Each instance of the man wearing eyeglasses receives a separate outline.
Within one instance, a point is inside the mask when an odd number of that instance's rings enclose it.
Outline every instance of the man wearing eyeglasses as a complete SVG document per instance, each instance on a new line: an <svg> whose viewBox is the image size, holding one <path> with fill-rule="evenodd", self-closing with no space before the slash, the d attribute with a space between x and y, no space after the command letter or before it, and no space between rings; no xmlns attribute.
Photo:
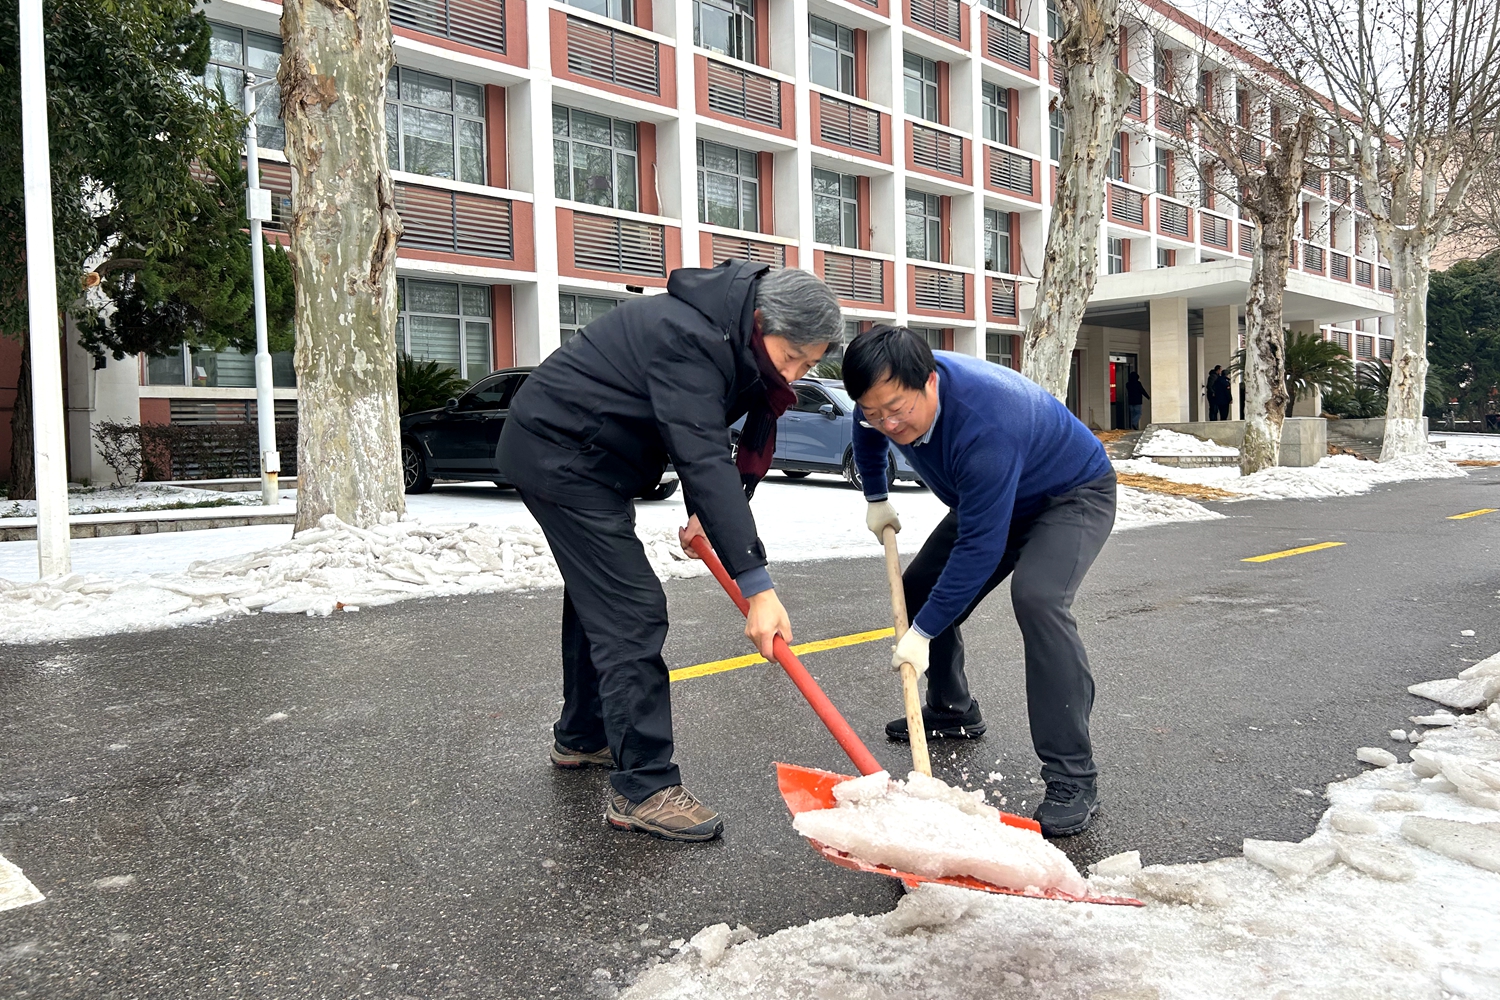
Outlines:
<svg viewBox="0 0 1500 1000"><path fill-rule="evenodd" d="M931 350L922 337L903 327L876 327L850 343L843 361L844 385L858 405L852 446L867 502L867 525L879 540L885 528L901 529L886 483L888 446L894 443L925 483L950 509L903 574L906 601L915 618L893 651L893 667L907 661L928 676L923 719L929 737L978 738L986 727L965 675L961 625L991 591L1010 576L1012 604L1024 639L1029 723L1047 792L1035 815L1046 836L1075 835L1090 826L1099 804L1088 725L1095 688L1071 607L1078 586L1113 529L1117 480L1101 443L1060 401L1015 371L973 357ZM891 740L909 739L905 717L885 727Z"/></svg>

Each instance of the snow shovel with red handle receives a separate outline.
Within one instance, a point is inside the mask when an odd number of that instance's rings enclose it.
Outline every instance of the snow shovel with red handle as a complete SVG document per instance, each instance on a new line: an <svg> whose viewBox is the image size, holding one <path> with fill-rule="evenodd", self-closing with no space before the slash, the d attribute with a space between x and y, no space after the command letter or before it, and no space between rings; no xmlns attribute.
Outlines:
<svg viewBox="0 0 1500 1000"><path fill-rule="evenodd" d="M846 868L898 878L909 888L926 881L984 892L1068 901L1143 906L1139 899L1099 895L1079 895L1052 889L1002 887L967 876L933 877L902 871L883 865L873 864L808 838L808 842L829 861ZM884 770L841 715L780 635L773 640L774 657L863 776ZM792 815L811 810L834 808L837 804L833 794L834 786L851 779L849 775L777 762L778 789ZM690 541L691 549L702 560L743 615L748 613L749 605L703 535ZM1039 824L1025 817L999 811L1001 823L1040 834Z"/></svg>

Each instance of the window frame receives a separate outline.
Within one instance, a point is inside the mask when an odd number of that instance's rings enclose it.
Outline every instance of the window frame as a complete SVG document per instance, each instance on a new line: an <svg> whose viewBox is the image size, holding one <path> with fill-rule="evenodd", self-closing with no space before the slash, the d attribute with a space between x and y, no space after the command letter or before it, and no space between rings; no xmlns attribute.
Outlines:
<svg viewBox="0 0 1500 1000"><path fill-rule="evenodd" d="M984 269L990 273L1014 275L1018 273L1014 268L1014 251L1011 227L1012 214L998 209L984 208ZM1003 244L1004 249L1003 260L1000 251ZM990 267L992 260L996 266Z"/></svg>
<svg viewBox="0 0 1500 1000"><path fill-rule="evenodd" d="M621 211L639 211L641 173L639 123L561 104L554 103L552 139L554 148L554 192L559 200L596 207L610 208ZM608 203L586 201L577 197L575 182L580 168L575 163L575 150L578 146L608 150L610 165L610 199ZM597 140L575 137L574 115L588 115L609 122L610 146L602 146ZM629 185L630 205L621 204L621 158L631 161ZM561 135L558 131L558 111L566 112L569 133ZM627 126L631 138L628 146L618 144L622 126ZM566 146L568 159L565 166L558 163L559 146ZM562 178L558 171L559 166L564 166L567 183L566 193L560 189Z"/></svg>
<svg viewBox="0 0 1500 1000"><path fill-rule="evenodd" d="M752 64L756 62L756 25L754 0L693 0L693 26L695 46L735 59ZM729 49L719 49L706 44L703 39L702 24L702 8L706 5L723 12L728 16Z"/></svg>
<svg viewBox="0 0 1500 1000"><path fill-rule="evenodd" d="M1107 240L1107 274L1114 274L1127 273L1128 269L1126 253L1126 242L1124 238L1109 236Z"/></svg>
<svg viewBox="0 0 1500 1000"><path fill-rule="evenodd" d="M857 41L854 29L814 14L809 14L809 79L811 83L855 97L858 88ZM815 46L831 52L836 61L838 79L834 85L818 80L813 74L813 50ZM820 25L832 29L832 37L818 34ZM847 34L848 48L843 47Z"/></svg>
<svg viewBox="0 0 1500 1000"><path fill-rule="evenodd" d="M1064 112L1059 108L1050 108L1049 113L1049 145L1050 159L1055 162L1060 162L1060 158L1066 124Z"/></svg>
<svg viewBox="0 0 1500 1000"><path fill-rule="evenodd" d="M273 81L258 91L256 115L257 129L257 144L260 148L281 150L285 149L285 124L280 114L281 102L276 70L268 66L253 66L249 58L251 36L274 43L278 63L284 47L279 37L226 22L210 20L211 32L235 32L239 33L240 61L235 63L215 58L212 49L203 75L199 78L207 88L217 90L237 111L244 111L244 75L252 72L260 79L269 79ZM221 84L226 73L238 74L233 94L228 93ZM210 73L218 78L210 82ZM216 38L216 34L211 37L210 46ZM263 51L271 51L269 47L263 47Z"/></svg>
<svg viewBox="0 0 1500 1000"><path fill-rule="evenodd" d="M908 188L905 193L906 243L906 256L910 259L941 263L946 263L942 237L942 196ZM913 221L919 219L923 235L924 253L920 257L912 251ZM914 212L914 201L922 201L920 208Z"/></svg>
<svg viewBox="0 0 1500 1000"><path fill-rule="evenodd" d="M982 81L982 132L986 140L1007 145L1014 145L1012 138L1013 109L1011 107L1011 89L988 81Z"/></svg>
<svg viewBox="0 0 1500 1000"><path fill-rule="evenodd" d="M815 166L812 171L815 241L826 245L858 249L860 220L858 196L858 175L845 174ZM822 239L817 227L819 219L818 205L819 201L835 201L838 205L840 225L840 239L836 242L830 242ZM836 179L839 187L838 193L820 192L817 188L820 174L824 175L823 180ZM845 187L853 188L851 193L845 193Z"/></svg>
<svg viewBox="0 0 1500 1000"><path fill-rule="evenodd" d="M384 109L387 125L387 152L390 169L418 175L482 185L488 184L488 124L485 112L485 91L482 85L406 67L392 66L387 81ZM407 108L451 117L452 173L446 177L440 173L428 173L414 169L407 162ZM402 76L407 73L419 74L431 81L445 81L449 84L450 108L446 110L406 100L402 95ZM463 122L477 123L480 129L478 180L462 176L464 164L464 148L460 143ZM477 89L479 106L478 115L458 110L460 85ZM394 130L392 124L392 109L395 113ZM390 142L394 136L395 148ZM392 97L393 81L396 86ZM395 163L389 162L394 155Z"/></svg>
<svg viewBox="0 0 1500 1000"><path fill-rule="evenodd" d="M940 106L938 62L927 58L917 53L908 51L903 53L903 108L905 115L940 124L941 111ZM917 88L915 96L921 108L917 111L912 111L913 85Z"/></svg>
<svg viewBox="0 0 1500 1000"><path fill-rule="evenodd" d="M456 369L462 379L474 382L493 372L494 358L493 343L494 325L492 286L473 282L434 281L430 279L397 276L397 350L419 360L435 360L445 364L445 359L425 357L419 358L411 352L411 327L410 318L414 315L457 320L459 332L459 363ZM458 313L415 311L410 308L409 286L414 281L423 284L453 286L457 291ZM487 360L484 371L471 375L470 331L472 326L483 326L484 356ZM481 313L466 311L465 289L482 289L485 311Z"/></svg>
<svg viewBox="0 0 1500 1000"><path fill-rule="evenodd" d="M582 0L563 0L566 4L618 22L631 25L635 25L635 13L633 0L601 0L597 3L580 2Z"/></svg>
<svg viewBox="0 0 1500 1000"><path fill-rule="evenodd" d="M623 303L625 299L618 299L608 296L586 294L579 292L559 291L560 345L565 343L587 326ZM602 311L586 322L578 322L578 305L580 300L592 303L610 303L610 308ZM571 322L567 317L571 313Z"/></svg>
<svg viewBox="0 0 1500 1000"><path fill-rule="evenodd" d="M696 143L697 175L697 198L700 223L755 233L761 232L760 171L758 154L754 151L741 149L711 140L699 138ZM732 225L711 221L708 217L708 187L706 173L723 178L732 178L736 189L735 213L739 224ZM728 174L722 169L704 164L708 145L736 155L736 173ZM750 166L750 173L746 174L744 170L747 161Z"/></svg>

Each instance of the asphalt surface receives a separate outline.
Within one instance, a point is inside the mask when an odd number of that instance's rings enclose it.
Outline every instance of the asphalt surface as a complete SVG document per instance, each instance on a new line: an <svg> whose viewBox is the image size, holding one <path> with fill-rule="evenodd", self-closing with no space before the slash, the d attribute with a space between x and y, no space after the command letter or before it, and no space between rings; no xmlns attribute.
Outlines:
<svg viewBox="0 0 1500 1000"><path fill-rule="evenodd" d="M513 998L607 996L674 940L720 920L766 933L822 916L891 909L900 886L822 862L793 832L774 785L775 760L848 770L846 761L778 669L762 665L674 684L679 759L688 785L723 813L727 834L717 844L679 845L611 831L602 824L603 773L556 773L545 758L558 695L559 592L418 601L326 619L261 616L178 630L0 650L0 850L47 895L45 902L0 914L0 998L259 997ZM1303 838L1323 811L1322 786L1354 771L1354 747L1392 744L1384 734L1431 705L1404 693L1408 683L1447 675L1500 647L1498 513L1454 522L1448 515L1500 504L1500 469L1477 469L1466 479L1395 485L1355 499L1222 504L1230 519L1117 533L1087 579L1075 607L1098 680L1094 732L1104 806L1095 829L1061 844L1079 864L1133 848L1150 864L1199 860L1237 852L1241 838ZM1028 812L1040 797L1024 714L1020 639L1002 588L968 624L969 670L990 726L983 741L933 745L939 775L1004 793L1009 810ZM773 566L801 642L887 626L883 567L874 559ZM882 725L900 712L899 690L878 642L809 655L808 665L882 762L901 770L906 747L883 740ZM669 583L673 667L742 654L739 617L709 578ZM1254 565L1241 558L1327 540L1344 546Z"/></svg>

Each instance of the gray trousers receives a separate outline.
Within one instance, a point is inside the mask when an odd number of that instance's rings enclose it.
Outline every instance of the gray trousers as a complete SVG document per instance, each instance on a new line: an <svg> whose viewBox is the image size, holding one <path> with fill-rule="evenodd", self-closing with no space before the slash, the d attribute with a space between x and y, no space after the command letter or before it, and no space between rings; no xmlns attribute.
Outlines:
<svg viewBox="0 0 1500 1000"><path fill-rule="evenodd" d="M1050 500L1041 511L1012 523L1006 552L974 600L951 626L933 638L930 648L927 694L928 712L937 718L962 716L974 705L964 668L965 656L961 625L986 596L1010 576L1012 604L1024 641L1028 714L1034 748L1042 763L1042 776L1090 780L1097 774L1091 751L1089 720L1095 688L1071 606L1079 586L1113 528L1116 506L1116 480L1114 472ZM903 575L906 602L913 615L922 608L947 563L958 536L957 514L951 511L930 535Z"/></svg>

